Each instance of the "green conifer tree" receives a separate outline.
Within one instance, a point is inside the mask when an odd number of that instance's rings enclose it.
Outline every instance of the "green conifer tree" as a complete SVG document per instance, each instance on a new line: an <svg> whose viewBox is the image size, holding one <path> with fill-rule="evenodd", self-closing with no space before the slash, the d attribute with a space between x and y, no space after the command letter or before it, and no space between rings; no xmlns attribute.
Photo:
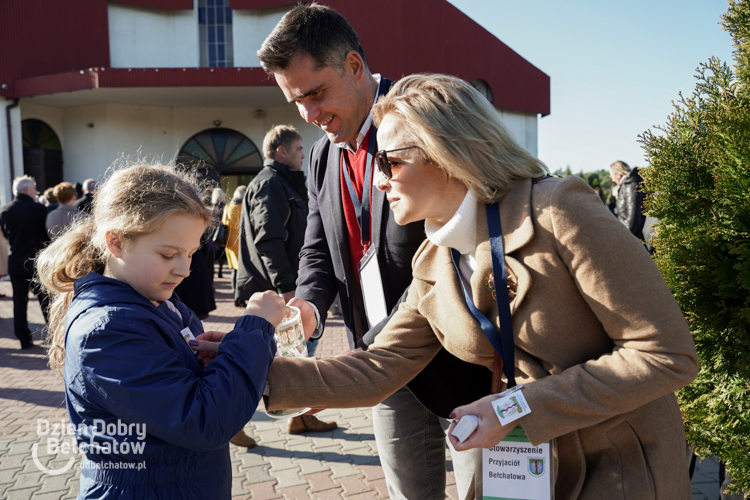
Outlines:
<svg viewBox="0 0 750 500"><path fill-rule="evenodd" d="M641 171L651 194L646 202L646 211L660 220L655 243L655 260L690 324L701 362L700 373L693 384L679 392L688 438L699 456L719 456L740 488L750 492L750 0L729 0L729 9L722 18L724 29L730 32L734 41L735 71L714 57L697 68L695 92L689 97L681 96L667 122L656 134L648 131L640 137L652 167Z"/></svg>

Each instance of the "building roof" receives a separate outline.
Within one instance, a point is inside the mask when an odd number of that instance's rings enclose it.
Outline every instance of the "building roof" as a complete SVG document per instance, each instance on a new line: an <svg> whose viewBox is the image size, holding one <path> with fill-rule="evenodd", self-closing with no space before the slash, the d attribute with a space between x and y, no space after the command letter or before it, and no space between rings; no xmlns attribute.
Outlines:
<svg viewBox="0 0 750 500"><path fill-rule="evenodd" d="M0 44L3 48L3 56L0 60L0 96L16 98L100 88L143 88L275 86L275 82L259 68L110 68L107 3L100 0L67 0L63 3L42 0L0 3L0 18L6 20L5 29L0 30ZM431 72L451 74L470 82L481 78L491 87L495 107L545 115L550 113L550 78L446 0L373 0L353 2L349 0L323 0L322 2L342 13L357 31L371 70L393 79L417 72ZM193 0L120 0L124 3L161 10L192 9ZM257 10L290 6L291 0L230 0L231 8L237 10Z"/></svg>

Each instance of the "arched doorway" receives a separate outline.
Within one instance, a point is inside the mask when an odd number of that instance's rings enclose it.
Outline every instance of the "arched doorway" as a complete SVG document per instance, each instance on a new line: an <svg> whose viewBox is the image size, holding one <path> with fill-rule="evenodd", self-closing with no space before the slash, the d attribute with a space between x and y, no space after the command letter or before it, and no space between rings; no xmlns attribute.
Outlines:
<svg viewBox="0 0 750 500"><path fill-rule="evenodd" d="M262 168L263 164L262 154L251 140L239 132L225 128L215 128L201 131L190 138L180 150L176 160L178 164L188 166L196 171L199 177L209 177L220 183L223 190L230 196L238 185L247 185Z"/></svg>
<svg viewBox="0 0 750 500"><path fill-rule="evenodd" d="M58 137L49 125L38 119L24 119L22 123L22 136L24 173L35 179L38 191L41 193L46 189L54 186L63 181L63 163L61 145Z"/></svg>

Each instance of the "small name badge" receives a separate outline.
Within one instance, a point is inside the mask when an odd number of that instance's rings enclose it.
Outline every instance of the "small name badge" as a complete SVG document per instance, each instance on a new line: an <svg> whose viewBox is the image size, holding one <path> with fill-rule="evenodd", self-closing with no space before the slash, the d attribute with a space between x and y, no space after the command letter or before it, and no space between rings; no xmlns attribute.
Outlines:
<svg viewBox="0 0 750 500"><path fill-rule="evenodd" d="M195 340L195 337L191 331L189 327L187 327L180 331L180 333L187 343L191 340ZM189 346L193 351L197 355L197 351L191 346Z"/></svg>
<svg viewBox="0 0 750 500"><path fill-rule="evenodd" d="M496 415L503 426L515 421L532 412L522 393L522 385L518 385L499 394L499 399L492 402L493 407Z"/></svg>

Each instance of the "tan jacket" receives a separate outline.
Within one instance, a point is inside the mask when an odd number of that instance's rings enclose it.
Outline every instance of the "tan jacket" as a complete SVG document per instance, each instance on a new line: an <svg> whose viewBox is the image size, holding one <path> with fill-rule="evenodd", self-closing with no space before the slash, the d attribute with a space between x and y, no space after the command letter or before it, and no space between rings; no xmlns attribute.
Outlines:
<svg viewBox="0 0 750 500"><path fill-rule="evenodd" d="M686 464L684 427L673 391L690 383L697 374L698 360L689 328L661 275L641 243L612 215L584 182L573 176L563 179L549 178L532 187L530 180L516 182L500 202L508 273L517 294L511 302L514 332L516 381L523 386L532 413L518 421L534 445L557 437L556 499L690 499L691 493ZM276 358L269 373L269 409L300 407L353 407L374 405L405 384L433 358L441 346L463 360L493 368L493 349L466 306L448 249L426 241L414 257L414 278L407 300L367 352L319 361ZM492 268L485 210L477 211L477 269L470 280L474 303L499 328L496 306L487 285Z"/></svg>

